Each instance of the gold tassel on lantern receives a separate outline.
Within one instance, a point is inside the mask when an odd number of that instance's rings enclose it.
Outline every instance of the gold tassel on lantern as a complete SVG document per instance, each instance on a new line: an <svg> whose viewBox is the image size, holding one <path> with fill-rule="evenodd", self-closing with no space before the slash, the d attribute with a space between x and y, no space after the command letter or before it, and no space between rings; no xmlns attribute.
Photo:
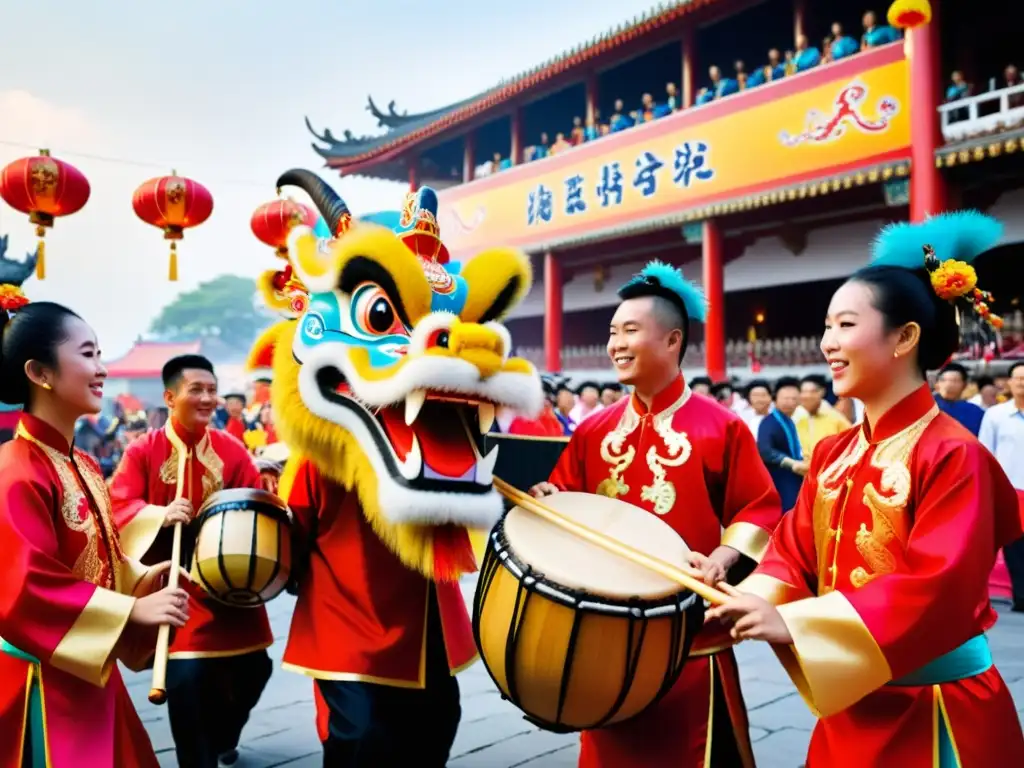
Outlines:
<svg viewBox="0 0 1024 768"><path fill-rule="evenodd" d="M169 270L169 281L174 282L178 281L178 261L176 249L176 242L171 243Z"/></svg>
<svg viewBox="0 0 1024 768"><path fill-rule="evenodd" d="M45 244L44 237L45 233L45 229L41 226L37 228L36 233L39 238L37 249L36 278L42 280L46 278Z"/></svg>

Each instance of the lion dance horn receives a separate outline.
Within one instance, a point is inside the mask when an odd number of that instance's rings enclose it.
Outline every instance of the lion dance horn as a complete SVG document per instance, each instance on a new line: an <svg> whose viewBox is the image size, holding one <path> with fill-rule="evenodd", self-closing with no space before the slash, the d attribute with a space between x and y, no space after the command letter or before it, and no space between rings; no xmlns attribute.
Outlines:
<svg viewBox="0 0 1024 768"><path fill-rule="evenodd" d="M278 179L276 184L278 188L285 186L295 186L306 192L314 203L335 236L344 231L351 220L351 214L346 203L329 185L313 172L303 169L292 169L283 173Z"/></svg>

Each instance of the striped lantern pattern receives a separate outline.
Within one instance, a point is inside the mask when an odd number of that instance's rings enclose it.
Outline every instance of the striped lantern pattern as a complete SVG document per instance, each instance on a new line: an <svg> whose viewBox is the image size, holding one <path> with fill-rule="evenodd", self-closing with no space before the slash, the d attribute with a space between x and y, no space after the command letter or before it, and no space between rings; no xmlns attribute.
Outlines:
<svg viewBox="0 0 1024 768"><path fill-rule="evenodd" d="M150 179L138 187L133 194L133 208L137 216L145 222L164 231L164 239L171 241L169 279L175 282L178 278L176 241L183 239L185 229L195 227L205 222L213 212L213 198L208 189L198 182L173 173L169 176Z"/></svg>
<svg viewBox="0 0 1024 768"><path fill-rule="evenodd" d="M30 222L36 226L36 235L40 238L37 254L36 274L39 279L45 279L45 246L43 240L46 229L53 227L55 217L71 215L83 208L90 196L90 186L85 176L75 167L50 155L49 151L44 149L38 156L22 158L9 164L0 171L0 195L12 208L29 215Z"/></svg>

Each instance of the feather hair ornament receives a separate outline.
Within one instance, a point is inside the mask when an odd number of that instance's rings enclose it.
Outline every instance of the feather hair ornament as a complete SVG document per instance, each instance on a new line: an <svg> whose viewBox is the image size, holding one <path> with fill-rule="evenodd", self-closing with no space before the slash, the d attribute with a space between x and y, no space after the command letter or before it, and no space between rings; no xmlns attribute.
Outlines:
<svg viewBox="0 0 1024 768"><path fill-rule="evenodd" d="M880 232L874 243L871 265L897 267L911 270L926 269L933 289L938 297L956 305L961 303L996 330L1002 327L1002 319L990 312L989 305L993 298L991 294L977 287L977 274L971 262L998 244L1003 234L1003 226L998 220L975 211L960 211L937 215L921 223L913 224L901 222L889 225Z"/></svg>
<svg viewBox="0 0 1024 768"><path fill-rule="evenodd" d="M680 270L666 263L656 260L650 262L638 273L619 289L618 294L623 300L653 295L661 296L671 301L681 308L689 319L703 323L706 319L708 306L706 297L701 289L685 278Z"/></svg>

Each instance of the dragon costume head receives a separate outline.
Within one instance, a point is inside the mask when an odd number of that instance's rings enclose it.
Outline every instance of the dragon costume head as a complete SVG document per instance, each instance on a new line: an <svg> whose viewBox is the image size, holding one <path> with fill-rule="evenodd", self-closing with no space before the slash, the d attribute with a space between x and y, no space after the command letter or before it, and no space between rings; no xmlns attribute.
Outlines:
<svg viewBox="0 0 1024 768"><path fill-rule="evenodd" d="M310 171L292 170L282 175L277 186L293 185L305 189L318 208L331 237L321 237L307 226L296 226L288 236L288 268L263 275L259 283L266 302L287 318L263 333L249 359L250 370L272 368L271 398L277 430L295 455L312 462L323 474L359 496L363 512L379 537L406 565L433 579L452 579L476 567L467 529L490 528L501 515L502 502L491 484L497 449L484 455L481 436L490 430L497 408L506 407L533 415L543 407L543 391L537 371L525 360L511 356L511 338L501 320L529 290L532 278L529 258L514 249L496 248L481 252L463 264L451 263L438 229L436 192L426 187L408 195L403 209L354 219L343 201L324 181ZM282 479L282 496L287 494L288 476L301 462L291 460Z"/></svg>

